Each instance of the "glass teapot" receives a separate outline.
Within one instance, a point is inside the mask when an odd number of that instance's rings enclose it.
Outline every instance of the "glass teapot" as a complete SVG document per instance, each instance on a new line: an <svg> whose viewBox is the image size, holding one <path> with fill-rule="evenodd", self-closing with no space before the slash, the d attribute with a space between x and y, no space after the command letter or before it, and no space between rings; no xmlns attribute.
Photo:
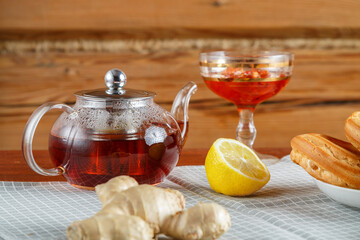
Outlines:
<svg viewBox="0 0 360 240"><path fill-rule="evenodd" d="M188 107L191 95L196 91L197 87L195 83L189 82L179 91L175 99L170 113L152 101L156 93L145 91L124 88L126 82L126 75L118 69L112 69L106 73L105 78L106 89L98 89L75 92L76 100L75 106L71 107L64 104L46 103L34 111L27 123L23 134L22 145L23 156L30 168L38 174L49 176L63 175L69 183L76 187L88 189L93 189L97 184L101 184L118 175L128 175L135 178L139 183L156 184L162 181L176 165L185 142L188 129ZM56 167L51 169L44 169L35 162L32 152L32 142L35 130L42 116L51 109L60 109L64 111L53 125L49 137L49 151L51 159Z"/></svg>

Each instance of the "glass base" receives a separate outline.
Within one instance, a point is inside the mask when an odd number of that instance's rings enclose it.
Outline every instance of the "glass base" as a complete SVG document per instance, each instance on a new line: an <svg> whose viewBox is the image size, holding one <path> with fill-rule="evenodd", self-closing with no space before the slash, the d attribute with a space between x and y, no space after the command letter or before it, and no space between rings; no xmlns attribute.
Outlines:
<svg viewBox="0 0 360 240"><path fill-rule="evenodd" d="M266 166L270 166L275 164L279 162L280 160L281 159L277 157L272 155L267 154L263 154L258 152L254 150L257 155L260 159Z"/></svg>

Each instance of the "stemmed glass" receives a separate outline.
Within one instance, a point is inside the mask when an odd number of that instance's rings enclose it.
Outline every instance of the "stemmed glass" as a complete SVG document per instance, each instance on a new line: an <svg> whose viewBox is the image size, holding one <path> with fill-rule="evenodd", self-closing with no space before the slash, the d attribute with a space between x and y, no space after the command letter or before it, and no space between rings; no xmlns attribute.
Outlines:
<svg viewBox="0 0 360 240"><path fill-rule="evenodd" d="M275 95L286 86L290 79L293 67L294 55L288 52L268 51L216 51L212 52L206 52L200 53L200 72L208 88L221 97L234 103L238 110L240 118L236 133L236 139L241 142L252 148L256 135L256 129L253 120L254 111L256 106L265 100ZM274 160L279 158L268 155L258 154L262 160Z"/></svg>

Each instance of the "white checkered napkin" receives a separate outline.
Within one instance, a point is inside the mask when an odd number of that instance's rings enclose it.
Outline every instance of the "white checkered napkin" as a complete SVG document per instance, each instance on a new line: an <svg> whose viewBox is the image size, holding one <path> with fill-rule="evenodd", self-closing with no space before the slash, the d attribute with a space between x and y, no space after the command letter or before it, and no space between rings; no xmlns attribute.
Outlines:
<svg viewBox="0 0 360 240"><path fill-rule="evenodd" d="M169 187L179 190L185 195L188 207L195 205L199 202L216 202L227 208L231 216L233 226L219 239L360 239L360 209L353 208L342 205L328 198L318 190L310 176L300 167L292 163L288 156L278 163L269 167L271 175L271 180L263 189L248 197L231 197L216 193L211 190L208 184L203 166L191 166L177 167L164 183L160 184L161 187ZM21 182L0 182L0 240L27 239L66 239L66 228L72 221L88 218L100 210L101 205L96 196L95 192L77 189L64 182L27 183Z"/></svg>

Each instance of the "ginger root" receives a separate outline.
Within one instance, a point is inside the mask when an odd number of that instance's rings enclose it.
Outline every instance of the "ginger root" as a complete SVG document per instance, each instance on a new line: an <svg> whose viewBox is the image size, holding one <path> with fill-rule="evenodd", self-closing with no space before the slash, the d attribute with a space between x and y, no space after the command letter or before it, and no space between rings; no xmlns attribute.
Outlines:
<svg viewBox="0 0 360 240"><path fill-rule="evenodd" d="M151 227L142 219L140 217L107 213L96 214L96 217L92 217L88 219L81 221L77 221L73 223L68 227L67 232L68 239L94 240L103 239L103 240L118 239L137 240L141 239L145 240L149 240L153 239L154 233Z"/></svg>
<svg viewBox="0 0 360 240"><path fill-rule="evenodd" d="M131 240L144 239L151 239L156 235L162 233L174 238L183 239L215 239L228 230L230 226L230 217L225 208L213 203L199 204L184 211L185 203L185 198L179 191L171 189L166 189L144 184L139 186L136 181L130 177L125 176L121 176L112 179L106 183L97 186L96 191L99 198L103 205L102 209L91 218L75 222L70 225L67 230L68 239L78 240L107 239L105 240L118 239L127 239Z"/></svg>
<svg viewBox="0 0 360 240"><path fill-rule="evenodd" d="M102 204L105 204L114 194L128 189L134 186L138 186L138 185L137 181L133 178L126 176L119 176L109 180L109 181L103 184L100 184L95 187L96 192L98 197Z"/></svg>
<svg viewBox="0 0 360 240"><path fill-rule="evenodd" d="M103 205L101 212L104 213L116 213L122 215L132 215L140 217L148 223L153 228L155 233L161 233L161 227L166 220L178 212L183 210L185 206L185 198L181 193L175 190L165 189L149 185L143 184L115 194L107 204Z"/></svg>
<svg viewBox="0 0 360 240"><path fill-rule="evenodd" d="M200 239L216 239L230 228L231 223L230 216L226 209L221 206L217 204L211 203L199 203L199 204L184 211L180 212L168 220L163 227L163 233L169 236L173 237L177 239L191 240Z"/></svg>

